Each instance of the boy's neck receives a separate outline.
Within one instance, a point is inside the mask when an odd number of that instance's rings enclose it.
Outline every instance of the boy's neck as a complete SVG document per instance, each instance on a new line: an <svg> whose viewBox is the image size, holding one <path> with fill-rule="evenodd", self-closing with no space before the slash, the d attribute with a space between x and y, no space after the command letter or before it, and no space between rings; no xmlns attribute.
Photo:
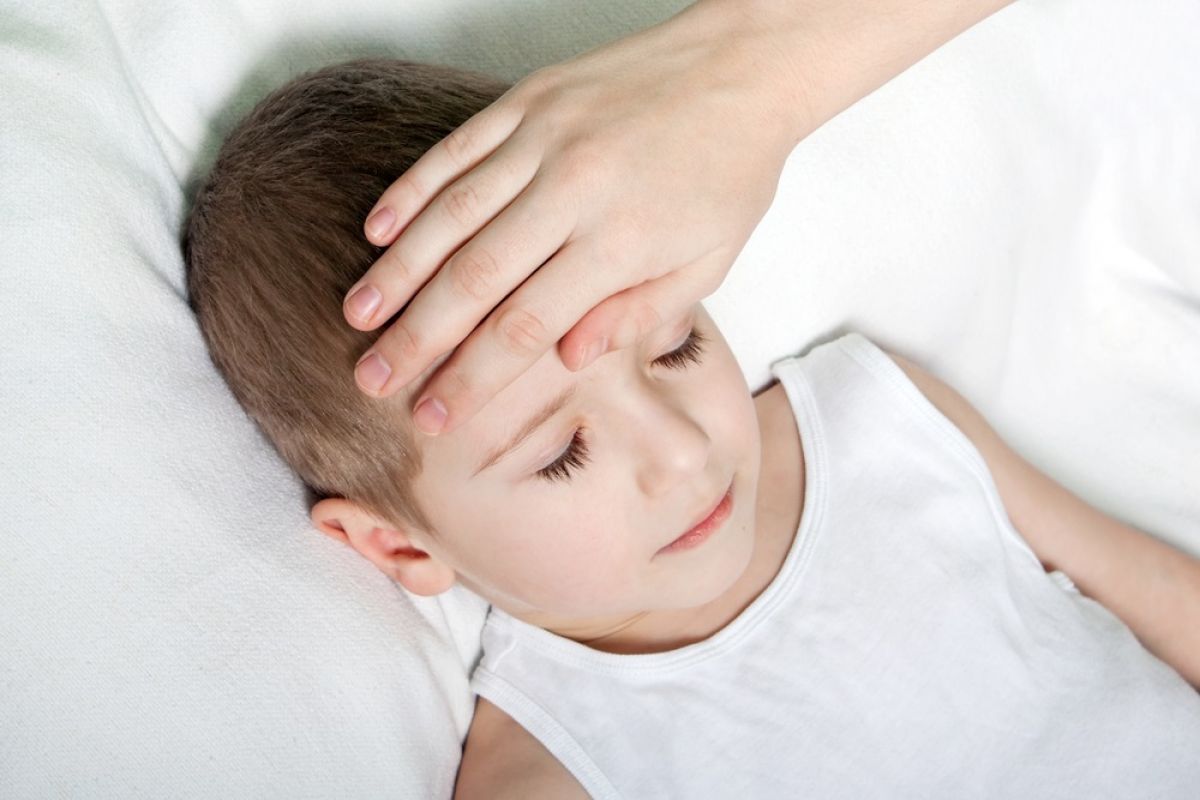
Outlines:
<svg viewBox="0 0 1200 800"><path fill-rule="evenodd" d="M769 585L780 569L791 547L799 526L804 504L805 466L798 428L783 386L777 382L754 396L762 449L756 504L755 547L748 567L727 591L709 603L692 609L644 612L618 624L610 631L581 642L597 650L626 654L663 652L707 639L732 621Z"/></svg>

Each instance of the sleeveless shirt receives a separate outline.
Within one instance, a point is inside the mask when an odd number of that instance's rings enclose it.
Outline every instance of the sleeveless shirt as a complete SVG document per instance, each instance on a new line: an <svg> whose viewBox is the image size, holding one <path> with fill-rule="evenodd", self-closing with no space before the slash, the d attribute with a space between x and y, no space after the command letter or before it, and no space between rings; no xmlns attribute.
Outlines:
<svg viewBox="0 0 1200 800"><path fill-rule="evenodd" d="M1063 572L1048 573L1008 518L986 463L965 435L936 409L888 356L858 332L772 363L771 372L782 383L801 434L806 490L799 528L778 574L739 616L707 639L669 652L628 655L603 653L518 620L493 607L484 625L482 657L471 686L538 738L595 798L1079 798L1196 798L1200 792L1200 696L1179 674L1144 648L1126 625L1099 603L1081 594Z"/></svg>

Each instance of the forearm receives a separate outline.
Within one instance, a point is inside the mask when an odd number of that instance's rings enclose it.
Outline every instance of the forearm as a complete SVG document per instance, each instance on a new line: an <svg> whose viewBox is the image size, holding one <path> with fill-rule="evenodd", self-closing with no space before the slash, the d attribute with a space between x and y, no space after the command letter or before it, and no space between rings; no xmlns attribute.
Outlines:
<svg viewBox="0 0 1200 800"><path fill-rule="evenodd" d="M1029 542L1047 569L1058 569L1068 575L1083 594L1099 602L1121 619L1149 651L1178 671L1192 685L1200 688L1200 561L1093 508L1048 478L1038 491L1043 497L1037 522L1023 527L1036 532Z"/></svg>
<svg viewBox="0 0 1200 800"><path fill-rule="evenodd" d="M793 144L948 41L1005 6L1013 0L700 0L677 16L694 15L696 25L711 32L713 42L730 49L737 41L753 54L764 90L784 113L790 125Z"/></svg>

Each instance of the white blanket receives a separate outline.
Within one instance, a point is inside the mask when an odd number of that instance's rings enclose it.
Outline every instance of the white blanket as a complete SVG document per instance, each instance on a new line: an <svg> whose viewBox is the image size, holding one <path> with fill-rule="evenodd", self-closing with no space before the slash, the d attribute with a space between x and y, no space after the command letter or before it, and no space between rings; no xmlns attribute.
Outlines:
<svg viewBox="0 0 1200 800"><path fill-rule="evenodd" d="M448 795L473 704L466 683L485 606L463 591L430 601L410 597L354 552L308 527L309 497L236 404L211 365L187 303L177 236L189 192L227 130L263 94L299 71L358 56L387 54L479 69L509 80L670 16L685 0L611 2L302 0L0 2L0 398L0 477L4 546L0 561L0 797L435 797ZM1191 1L1019 0L811 135L790 158L773 205L709 306L757 390L771 361L853 327L921 362L959 388L1021 452L1092 503L1200 555L1200 82L1200 6Z"/></svg>

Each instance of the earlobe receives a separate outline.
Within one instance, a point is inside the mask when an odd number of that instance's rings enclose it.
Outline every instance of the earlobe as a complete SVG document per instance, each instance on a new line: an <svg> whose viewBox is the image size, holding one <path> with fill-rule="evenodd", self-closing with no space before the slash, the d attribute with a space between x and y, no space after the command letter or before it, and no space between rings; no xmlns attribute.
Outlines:
<svg viewBox="0 0 1200 800"><path fill-rule="evenodd" d="M423 558L397 562L394 568L394 578L407 590L420 596L434 596L449 590L456 583L456 574L450 567L422 552Z"/></svg>
<svg viewBox="0 0 1200 800"><path fill-rule="evenodd" d="M456 577L454 570L434 556L414 544L410 536L400 531L388 528L375 528L369 533L370 547L374 554L367 556L379 565L383 571L412 593L424 596L432 596L442 593L454 585Z"/></svg>

